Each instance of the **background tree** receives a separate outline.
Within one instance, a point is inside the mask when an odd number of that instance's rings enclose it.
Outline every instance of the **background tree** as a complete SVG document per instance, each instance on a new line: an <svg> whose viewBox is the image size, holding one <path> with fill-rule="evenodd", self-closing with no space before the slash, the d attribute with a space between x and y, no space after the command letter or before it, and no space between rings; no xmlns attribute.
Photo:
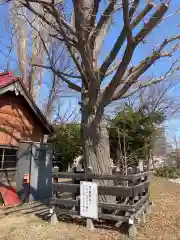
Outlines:
<svg viewBox="0 0 180 240"><path fill-rule="evenodd" d="M165 75L172 73L180 67L175 64L177 60L172 60L170 68L167 72L146 82L143 81L141 77L145 72L161 58L170 58L179 47L180 34L164 38L158 45L154 45L150 54L137 64L132 62L135 52L139 44L144 44L151 32L165 20L165 16L169 8L169 1L163 1L157 6L151 1L147 1L144 6L144 1L137 0L131 1L124 0L120 1L82 0L72 1L72 5L69 1L62 1L58 2L54 1L18 0L20 4L42 20L48 27L49 34L56 39L63 41L73 60L77 70L76 75L68 73L63 74L63 79L71 89L73 89L81 94L81 102L80 100L82 119L81 125L82 135L82 140L86 167L91 166L94 173L99 174L111 174L111 165L108 133L104 117L104 109L112 102L127 96L131 90L134 92L144 87L158 82L163 80ZM121 29L118 36L107 57L99 62L100 51L106 38L111 34L109 30L115 20L121 21ZM62 73L51 65L52 71L62 76ZM113 184L109 181L104 182L99 182L99 184ZM80 83L74 80L78 78L82 79ZM135 83L136 88L132 88ZM72 15L69 13L72 9Z"/></svg>
<svg viewBox="0 0 180 240"><path fill-rule="evenodd" d="M133 106L125 105L124 109L119 112L116 116L111 122L111 126L109 130L110 138L111 155L113 159L114 159L116 163L121 169L126 168L126 172L128 167L136 166L139 164L139 160L143 160L145 165L149 165L150 152L154 147L152 139L155 134L156 130L156 126L162 124L165 119L164 113L161 111L155 111L150 113L147 111L147 107L143 106L139 107L140 108L136 110L131 107Z"/></svg>
<svg viewBox="0 0 180 240"><path fill-rule="evenodd" d="M146 156L139 155L142 159L146 159L150 160L151 167L153 163L153 156L162 157L168 157L169 151L171 151L170 143L168 143L165 133L168 128L168 124L172 119L176 119L179 115L180 105L180 98L179 91L177 91L178 87L178 79L175 78L179 75L170 75L166 80L155 85L150 86L147 88L142 89L135 94L117 103L114 110L117 117L121 112L123 117L124 110L124 106L128 106L133 110L133 114L136 113L142 112L143 116L145 119L149 116L153 121L153 117L160 115L164 116L164 120L160 125L156 125L154 121L151 129L154 129L153 134L150 134L146 145L148 150L143 152ZM138 153L142 153L141 148L139 148L139 151L133 153L133 150L130 155L132 160L135 155L137 159ZM119 134L122 136L124 134L123 127ZM136 127L131 126L131 130L137 131ZM117 143L116 146L117 149Z"/></svg>
<svg viewBox="0 0 180 240"><path fill-rule="evenodd" d="M40 89L42 84L43 76L44 69L35 67L33 64L37 62L44 63L45 59L45 50L42 43L41 38L40 38L36 29L39 29L44 39L44 41L48 42L50 41L48 33L45 27L40 19L35 16L32 12L28 12L26 8L19 4L19 2L15 0L14 2L13 0L9 11L10 15L10 19L12 24L14 28L14 46L16 51L17 59L18 57L19 69L20 69L22 78L30 94L36 102L37 97L38 99ZM35 27L30 29L28 22L32 21ZM41 9L38 10L41 11Z"/></svg>
<svg viewBox="0 0 180 240"><path fill-rule="evenodd" d="M80 124L72 123L70 124L60 124L55 126L55 134L48 141L52 142L55 148L55 164L59 167L61 171L66 171L68 168L69 164L73 163L74 158L82 154L82 150L80 136Z"/></svg>
<svg viewBox="0 0 180 240"><path fill-rule="evenodd" d="M50 79L48 79L46 84L48 89L48 91L45 97L43 97L43 111L48 120L52 122L53 124L58 122L62 124L63 123L67 122L67 118L71 119L73 123L74 119L75 121L76 115L76 109L73 109L70 105L67 111L65 108L65 112L61 112L61 108L63 108L62 100L65 98L76 97L68 87L62 80L63 76L59 75L58 73L52 72L50 68L48 66L46 69L50 74ZM50 63L54 68L57 68L63 72L61 73L66 72L73 71L72 65L72 61L67 53L66 49L63 44L58 44L60 43L56 40L52 40L48 49L46 44L44 41L43 44L46 51L46 61ZM37 63L33 65L37 67L41 66L41 64Z"/></svg>

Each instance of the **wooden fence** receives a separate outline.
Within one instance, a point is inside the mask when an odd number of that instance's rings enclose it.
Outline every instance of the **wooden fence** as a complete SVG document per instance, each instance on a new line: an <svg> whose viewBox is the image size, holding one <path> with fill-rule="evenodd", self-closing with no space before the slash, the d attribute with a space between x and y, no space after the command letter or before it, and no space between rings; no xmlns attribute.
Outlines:
<svg viewBox="0 0 180 240"><path fill-rule="evenodd" d="M134 172L131 167L128 171L128 175L122 175L119 171L115 171L113 175L105 175L101 176L92 174L89 168L89 172L85 174L84 172L76 172L76 169L74 168L72 173L63 172L53 173L54 182L53 185L53 197L51 200L51 214L52 212L51 222L55 224L58 215L68 215L80 218L80 181L89 181L108 180L112 180L115 184L112 186L98 186L98 195L110 195L116 197L116 203L110 203L98 202L98 207L99 211L98 215L98 219L115 221L116 228L125 222L129 224L129 235L134 237L136 234L136 225L142 217L142 221L145 221L145 217L149 215L150 209L150 204L148 190L149 182L148 177L149 173L145 171L140 173L137 167L136 172ZM93 227L93 220L87 219L87 227L92 230ZM66 182L64 181L59 182L59 179L66 179Z"/></svg>

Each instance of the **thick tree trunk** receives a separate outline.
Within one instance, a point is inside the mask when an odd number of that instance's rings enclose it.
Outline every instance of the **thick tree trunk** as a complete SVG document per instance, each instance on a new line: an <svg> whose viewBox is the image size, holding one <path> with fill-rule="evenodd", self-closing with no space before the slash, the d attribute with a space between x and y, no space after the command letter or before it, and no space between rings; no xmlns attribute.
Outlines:
<svg viewBox="0 0 180 240"><path fill-rule="evenodd" d="M82 123L81 127L82 133L82 138L84 154L85 168L91 167L94 174L98 174L102 175L106 174L111 175L112 173L112 163L110 157L109 136L106 125L105 121L101 119L99 121L95 122L94 121L94 117L93 115L89 116L84 113L83 115L82 113ZM104 202L108 202L110 203L115 202L116 198L112 196L100 196L98 201ZM114 185L113 181L105 181L97 180L99 181L95 181L100 185L108 186L112 186Z"/></svg>

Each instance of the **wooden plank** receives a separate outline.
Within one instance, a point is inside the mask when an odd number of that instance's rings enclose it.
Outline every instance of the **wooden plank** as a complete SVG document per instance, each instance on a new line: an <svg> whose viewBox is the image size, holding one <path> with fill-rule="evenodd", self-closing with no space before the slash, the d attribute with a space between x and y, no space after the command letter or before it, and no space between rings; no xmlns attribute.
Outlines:
<svg viewBox="0 0 180 240"><path fill-rule="evenodd" d="M9 171L16 171L18 169L16 168L2 168L4 169L0 168L0 172Z"/></svg>
<svg viewBox="0 0 180 240"><path fill-rule="evenodd" d="M145 172L143 173L138 173L133 175L133 181L135 181L143 177L145 177L149 176L149 172Z"/></svg>
<svg viewBox="0 0 180 240"><path fill-rule="evenodd" d="M142 214L143 211L146 210L147 207L151 205L152 204L148 201L146 201L135 213L131 214L131 218L132 217L138 218L140 214Z"/></svg>
<svg viewBox="0 0 180 240"><path fill-rule="evenodd" d="M135 210L135 206L131 205L119 204L114 204L102 203L98 203L98 206L101 207L102 207L106 209L112 209L116 210L117 209L123 211L134 212ZM80 206L80 199L75 200L71 199L63 199L55 198L51 198L51 204L61 205L68 206L66 207L71 206Z"/></svg>
<svg viewBox="0 0 180 240"><path fill-rule="evenodd" d="M133 194L132 187L127 187L119 186L117 187L113 186L111 187L107 186L109 187L105 186L98 186L98 191L99 195L110 195L118 197L118 196L122 196L126 197L129 196L133 196Z"/></svg>
<svg viewBox="0 0 180 240"><path fill-rule="evenodd" d="M98 219L102 219L107 220L117 221L128 222L129 218L130 217L122 216L118 216L110 214L105 214L99 213L98 215ZM56 206L55 211L58 216L61 215L73 216L79 218L80 216L78 211L65 209L61 209L57 207Z"/></svg>
<svg viewBox="0 0 180 240"><path fill-rule="evenodd" d="M138 210L142 204L144 204L149 198L149 193L148 193L140 199L135 205L135 209Z"/></svg>
<svg viewBox="0 0 180 240"><path fill-rule="evenodd" d="M91 174L77 173L64 172L60 172L58 173L52 173L53 177L68 178L77 179L81 179L85 180L89 179L110 180L128 180L133 181L138 179L144 176L148 176L149 173L147 172L135 174L127 175L103 175L103 176Z"/></svg>
<svg viewBox="0 0 180 240"><path fill-rule="evenodd" d="M71 199L63 199L55 198L51 198L50 201L51 204L62 205L67 206L71 206L71 205L75 206L79 206L80 205L80 201L78 198L77 200Z"/></svg>
<svg viewBox="0 0 180 240"><path fill-rule="evenodd" d="M68 192L73 193L80 192L80 185L78 184L71 184L67 183L69 184L63 183L54 183L53 185L52 183L53 190L59 191L61 193Z"/></svg>
<svg viewBox="0 0 180 240"><path fill-rule="evenodd" d="M57 215L57 216L61 215L74 216L79 217L80 213L79 215L79 211L66 209L62 209L57 206L55 206L55 212Z"/></svg>
<svg viewBox="0 0 180 240"><path fill-rule="evenodd" d="M146 181L141 183L135 186L133 186L133 196L137 196L139 194L143 192L147 189L149 185L149 181L148 180Z"/></svg>
<svg viewBox="0 0 180 240"><path fill-rule="evenodd" d="M132 187L128 187L118 186L119 187L111 186L98 186L98 191L99 195L104 195L121 196L133 196L133 189ZM58 183L54 183L53 185L52 183L53 189L53 190L60 191L60 193L67 192L76 193L80 192L80 185L78 184L72 184Z"/></svg>
<svg viewBox="0 0 180 240"><path fill-rule="evenodd" d="M107 209L112 209L117 210L130 212L134 212L135 210L134 206L130 205L122 204L113 204L103 203L99 203L99 206L104 208Z"/></svg>
<svg viewBox="0 0 180 240"><path fill-rule="evenodd" d="M98 218L101 219L108 220L117 221L128 222L129 221L129 217L125 216L121 216L109 214L99 214Z"/></svg>

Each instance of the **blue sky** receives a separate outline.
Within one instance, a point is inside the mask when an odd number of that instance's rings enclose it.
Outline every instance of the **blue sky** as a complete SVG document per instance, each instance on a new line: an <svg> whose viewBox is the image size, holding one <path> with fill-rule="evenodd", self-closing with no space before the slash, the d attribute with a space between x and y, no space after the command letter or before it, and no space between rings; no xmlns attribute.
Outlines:
<svg viewBox="0 0 180 240"><path fill-rule="evenodd" d="M177 28L177 25L180 24L180 15L176 17L173 13L173 16L169 17L167 21L161 24L148 38L149 42L146 44L139 46L135 52L132 63L136 64L152 52L152 46L153 46L161 42L165 37L173 35L177 33L180 28ZM8 7L8 5L0 6L0 51L7 52L7 48L10 43L10 37L7 30L6 25L6 19L8 16ZM120 15L117 15L113 24L113 26L110 30L108 38L106 40L102 49L99 61L101 63L108 53L112 47L121 28L121 24L118 20ZM149 77L161 75L164 71L169 66L169 62L165 60L162 60L148 70L145 75ZM175 133L180 137L180 129L179 118L169 120L166 124L167 126L167 132L168 138L172 140ZM68 107L77 108L77 99L71 99L73 98L67 99L67 98L63 100L64 106L63 112ZM12 52L10 60L10 67L17 72L17 67L16 52ZM167 15L175 12L180 6L180 0L173 0L169 11ZM5 60L1 53L0 62L0 71L4 71ZM43 92L47 90L48 84L45 84ZM46 83L48 81L47 74L46 75ZM175 94L180 95L177 90ZM157 0L153 2L159 3L157 2L161 2ZM180 53L176 53L176 57L180 54ZM177 88L179 91L179 84ZM119 53L119 59L121 56Z"/></svg>

